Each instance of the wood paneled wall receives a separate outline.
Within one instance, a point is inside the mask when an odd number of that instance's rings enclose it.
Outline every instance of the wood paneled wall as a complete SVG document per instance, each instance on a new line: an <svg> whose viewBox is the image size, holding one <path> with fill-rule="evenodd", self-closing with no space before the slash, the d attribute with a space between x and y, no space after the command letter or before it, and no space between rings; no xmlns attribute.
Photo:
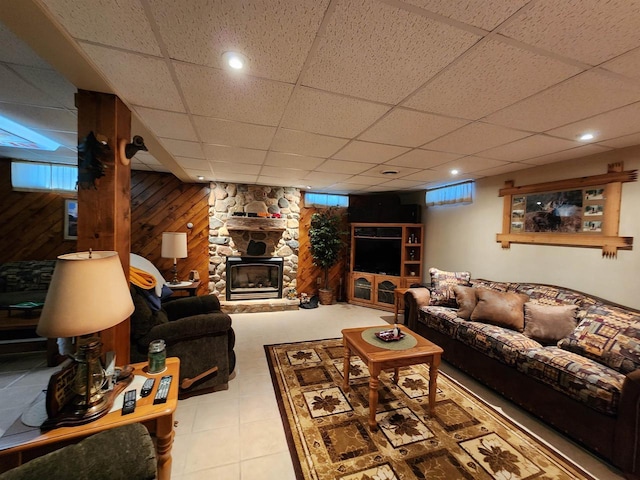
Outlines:
<svg viewBox="0 0 640 480"><path fill-rule="evenodd" d="M187 232L188 258L177 260L178 276L179 280L187 280L190 270L198 270L202 282L197 294L207 294L209 260L208 243L209 223L208 206L209 184L184 184L172 174L138 171L132 171L131 180L131 206L132 210L131 229L131 252L146 258L154 264L167 279L172 279L171 271L173 266L173 259L161 258L161 246L162 232ZM193 228L187 229L187 223L193 223Z"/></svg>
<svg viewBox="0 0 640 480"><path fill-rule="evenodd" d="M59 255L76 251L76 240L63 240L64 210L64 198L72 198L71 194L65 197L54 193L24 192L13 191L11 184L11 161L7 159L0 159L0 263L11 261L55 259Z"/></svg>
<svg viewBox="0 0 640 480"><path fill-rule="evenodd" d="M310 228L311 216L319 209L312 207L304 207L304 197L303 197L301 206L299 226L299 246L298 265L297 288L298 294L303 292L312 295L317 294L319 286L316 279L319 277L324 281L323 273L322 269L314 265L309 246L309 237L308 233ZM345 248L345 252L340 262L329 270L329 283L334 292L335 299L338 300L346 301L347 274L349 269L348 244ZM335 211L343 214L343 228L348 232L347 213L347 209L338 209ZM340 288L341 282L342 279L342 288Z"/></svg>

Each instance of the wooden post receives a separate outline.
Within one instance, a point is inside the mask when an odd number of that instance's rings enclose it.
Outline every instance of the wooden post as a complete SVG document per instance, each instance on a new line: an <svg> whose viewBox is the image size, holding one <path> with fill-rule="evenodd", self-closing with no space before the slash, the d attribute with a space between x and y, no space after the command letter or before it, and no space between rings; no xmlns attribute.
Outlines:
<svg viewBox="0 0 640 480"><path fill-rule="evenodd" d="M100 140L106 141L110 149L102 160L106 166L105 175L96 181L96 188L78 189L78 234L77 251L105 250L118 252L127 279L129 278L130 248L130 205L131 173L129 161L125 157L121 158L119 146L121 140L129 142L131 138L131 112L117 96L110 94L79 90L76 96L76 105L78 112L78 134L79 144L91 131ZM130 320L126 319L122 323L100 333L103 345L102 352L115 351L117 364L122 366L130 362ZM109 305L94 305L96 309L109 308Z"/></svg>

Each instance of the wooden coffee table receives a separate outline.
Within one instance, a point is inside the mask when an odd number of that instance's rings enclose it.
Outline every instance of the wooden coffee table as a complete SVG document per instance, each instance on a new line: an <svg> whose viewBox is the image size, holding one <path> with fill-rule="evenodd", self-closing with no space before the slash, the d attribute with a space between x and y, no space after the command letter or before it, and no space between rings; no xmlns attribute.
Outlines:
<svg viewBox="0 0 640 480"><path fill-rule="evenodd" d="M402 350L392 350L386 347L384 342L380 341L380 346L374 345L363 338L362 333L367 330L378 327L363 327L346 329L342 330L344 350L344 373L343 388L345 392L349 391L349 381L350 359L353 350L367 365L370 373L369 386L369 426L371 430L377 430L376 413L378 399L379 375L382 370L394 368L393 382L397 384L400 367L423 363L429 364L429 406L431 415L435 414L435 402L437 387L437 375L443 349L437 345L411 331L406 326L400 326L401 331L414 337L417 341L415 346Z"/></svg>

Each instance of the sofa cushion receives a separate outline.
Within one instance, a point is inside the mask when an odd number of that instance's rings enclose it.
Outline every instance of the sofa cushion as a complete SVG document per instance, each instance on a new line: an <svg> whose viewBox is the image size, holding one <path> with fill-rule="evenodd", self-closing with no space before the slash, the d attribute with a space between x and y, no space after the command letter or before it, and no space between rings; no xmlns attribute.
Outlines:
<svg viewBox="0 0 640 480"><path fill-rule="evenodd" d="M590 308L587 312L585 317L568 337L561 340L558 345L562 349L592 358L622 373L627 373L640 368L640 313L632 310L614 306L601 304Z"/></svg>
<svg viewBox="0 0 640 480"><path fill-rule="evenodd" d="M511 283L507 282L498 282L489 280L481 279L473 279L469 281L471 286L477 288L485 288L491 290L503 292L507 292L509 290Z"/></svg>
<svg viewBox="0 0 640 480"><path fill-rule="evenodd" d="M556 390L560 391L602 413L613 416L617 414L620 395L625 376L618 372L586 357L555 347L544 347L523 352L518 359L518 370L547 384Z"/></svg>
<svg viewBox="0 0 640 480"><path fill-rule="evenodd" d="M511 366L515 366L519 355L526 350L542 348L541 344L513 330L494 325L468 321L460 320L457 326L455 338L469 346L484 353L489 356Z"/></svg>
<svg viewBox="0 0 640 480"><path fill-rule="evenodd" d="M528 301L528 296L522 294L498 292L481 288L476 289L477 304L471 315L470 320L492 324L522 332L524 328L524 303Z"/></svg>
<svg viewBox="0 0 640 480"><path fill-rule="evenodd" d="M555 344L561 339L571 334L577 325L576 314L578 309L578 305L546 305L530 301L524 304L525 327L523 334L545 345Z"/></svg>
<svg viewBox="0 0 640 480"><path fill-rule="evenodd" d="M585 310L597 303L595 299L578 292L560 287L548 285L532 283L511 283L506 291L517 293L527 294L531 300L535 300L538 304L557 305L574 304Z"/></svg>
<svg viewBox="0 0 640 480"><path fill-rule="evenodd" d="M426 306L421 309L419 320L420 322L425 324L434 329L451 337L455 337L458 325L464 322L464 320L458 317L456 310L450 307L432 306Z"/></svg>
<svg viewBox="0 0 640 480"><path fill-rule="evenodd" d="M453 287L457 285L463 285L468 286L470 279L470 272L453 272L443 271L436 268L430 268L429 272L431 279L431 294L430 305L436 305L456 307L455 297L453 291Z"/></svg>
<svg viewBox="0 0 640 480"><path fill-rule="evenodd" d="M476 290L475 288L466 286L456 285L453 289L455 300L458 306L457 314L459 318L469 320L472 313L477 303Z"/></svg>

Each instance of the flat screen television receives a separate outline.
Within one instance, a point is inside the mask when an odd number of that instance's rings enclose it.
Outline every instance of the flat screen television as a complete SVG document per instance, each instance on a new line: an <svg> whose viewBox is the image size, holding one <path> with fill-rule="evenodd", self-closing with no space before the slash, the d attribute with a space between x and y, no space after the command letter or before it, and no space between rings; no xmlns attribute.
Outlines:
<svg viewBox="0 0 640 480"><path fill-rule="evenodd" d="M400 276L401 258L401 238L388 239L374 238L355 238L354 271L368 273L383 274L396 276Z"/></svg>

